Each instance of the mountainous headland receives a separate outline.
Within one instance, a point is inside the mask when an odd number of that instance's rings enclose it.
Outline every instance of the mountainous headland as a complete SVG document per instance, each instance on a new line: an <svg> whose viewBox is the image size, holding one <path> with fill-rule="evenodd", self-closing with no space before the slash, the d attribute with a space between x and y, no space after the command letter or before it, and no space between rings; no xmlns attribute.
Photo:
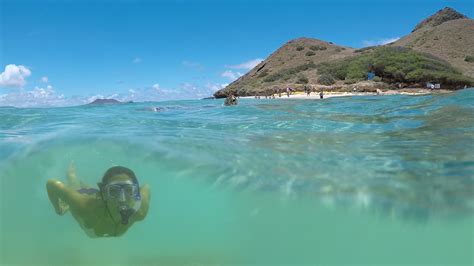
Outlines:
<svg viewBox="0 0 474 266"><path fill-rule="evenodd" d="M275 93L277 89L283 90L288 87L303 91L305 86L318 90L346 92L356 90L360 92L369 92L393 90L406 90L410 88L426 88L427 84L435 84L444 90L455 90L474 86L474 21L453 9L447 7L422 21L413 29L411 33L394 42L385 45L368 47L358 49L337 45L333 43L311 38L298 38L288 42L274 52L267 58L247 73L213 95L217 98L221 98L231 94L239 96L268 95Z"/></svg>
<svg viewBox="0 0 474 266"><path fill-rule="evenodd" d="M128 102L122 102L115 99L95 99L95 100L87 104L88 105L104 105L119 104L128 103L132 103L132 101Z"/></svg>

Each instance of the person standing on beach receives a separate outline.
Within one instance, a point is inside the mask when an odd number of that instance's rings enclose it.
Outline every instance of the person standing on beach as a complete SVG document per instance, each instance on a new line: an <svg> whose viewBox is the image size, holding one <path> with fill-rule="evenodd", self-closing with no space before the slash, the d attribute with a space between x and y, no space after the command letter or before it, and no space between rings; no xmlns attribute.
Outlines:
<svg viewBox="0 0 474 266"><path fill-rule="evenodd" d="M291 88L287 87L286 89L287 97L290 97Z"/></svg>
<svg viewBox="0 0 474 266"><path fill-rule="evenodd" d="M324 95L323 91L321 91L319 95L321 100L322 98L323 100Z"/></svg>

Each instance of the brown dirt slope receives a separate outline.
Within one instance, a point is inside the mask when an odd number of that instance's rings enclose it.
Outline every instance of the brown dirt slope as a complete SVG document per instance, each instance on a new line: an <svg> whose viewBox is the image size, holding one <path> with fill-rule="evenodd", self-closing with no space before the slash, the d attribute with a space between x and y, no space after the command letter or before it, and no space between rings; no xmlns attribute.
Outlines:
<svg viewBox="0 0 474 266"><path fill-rule="evenodd" d="M282 88L286 86L294 86L298 84L300 78L307 78L309 83L316 83L317 75L316 64L330 61L354 55L354 49L347 47L338 46L332 43L310 38L298 38L288 42L269 56L269 57L247 73L229 85L224 89L216 92L215 97L223 97L230 92L241 96L250 95L255 95L268 89L278 86ZM297 74L288 74L292 69L296 69ZM281 74L281 78L274 80L271 78Z"/></svg>

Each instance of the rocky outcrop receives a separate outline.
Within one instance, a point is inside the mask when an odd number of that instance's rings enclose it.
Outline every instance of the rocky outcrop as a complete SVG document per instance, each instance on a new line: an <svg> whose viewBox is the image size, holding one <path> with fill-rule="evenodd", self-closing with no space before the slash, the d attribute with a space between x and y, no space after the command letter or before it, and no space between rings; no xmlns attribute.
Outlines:
<svg viewBox="0 0 474 266"><path fill-rule="evenodd" d="M448 21L460 19L468 19L468 17L464 15L449 7L445 7L445 8L439 11L438 12L419 23L412 31L413 32L414 32L422 28L429 27L435 27L444 23Z"/></svg>

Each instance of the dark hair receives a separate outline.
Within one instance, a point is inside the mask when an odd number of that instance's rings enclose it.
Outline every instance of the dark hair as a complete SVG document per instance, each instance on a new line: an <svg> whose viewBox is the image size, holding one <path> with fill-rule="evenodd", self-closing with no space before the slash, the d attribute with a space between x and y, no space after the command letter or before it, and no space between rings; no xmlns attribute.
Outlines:
<svg viewBox="0 0 474 266"><path fill-rule="evenodd" d="M134 173L131 169L125 167L119 166L115 166L110 168L105 172L105 173L102 179L102 184L106 185L113 177L120 174L124 174L128 176L128 177L132 179L133 183L138 184L138 181Z"/></svg>

